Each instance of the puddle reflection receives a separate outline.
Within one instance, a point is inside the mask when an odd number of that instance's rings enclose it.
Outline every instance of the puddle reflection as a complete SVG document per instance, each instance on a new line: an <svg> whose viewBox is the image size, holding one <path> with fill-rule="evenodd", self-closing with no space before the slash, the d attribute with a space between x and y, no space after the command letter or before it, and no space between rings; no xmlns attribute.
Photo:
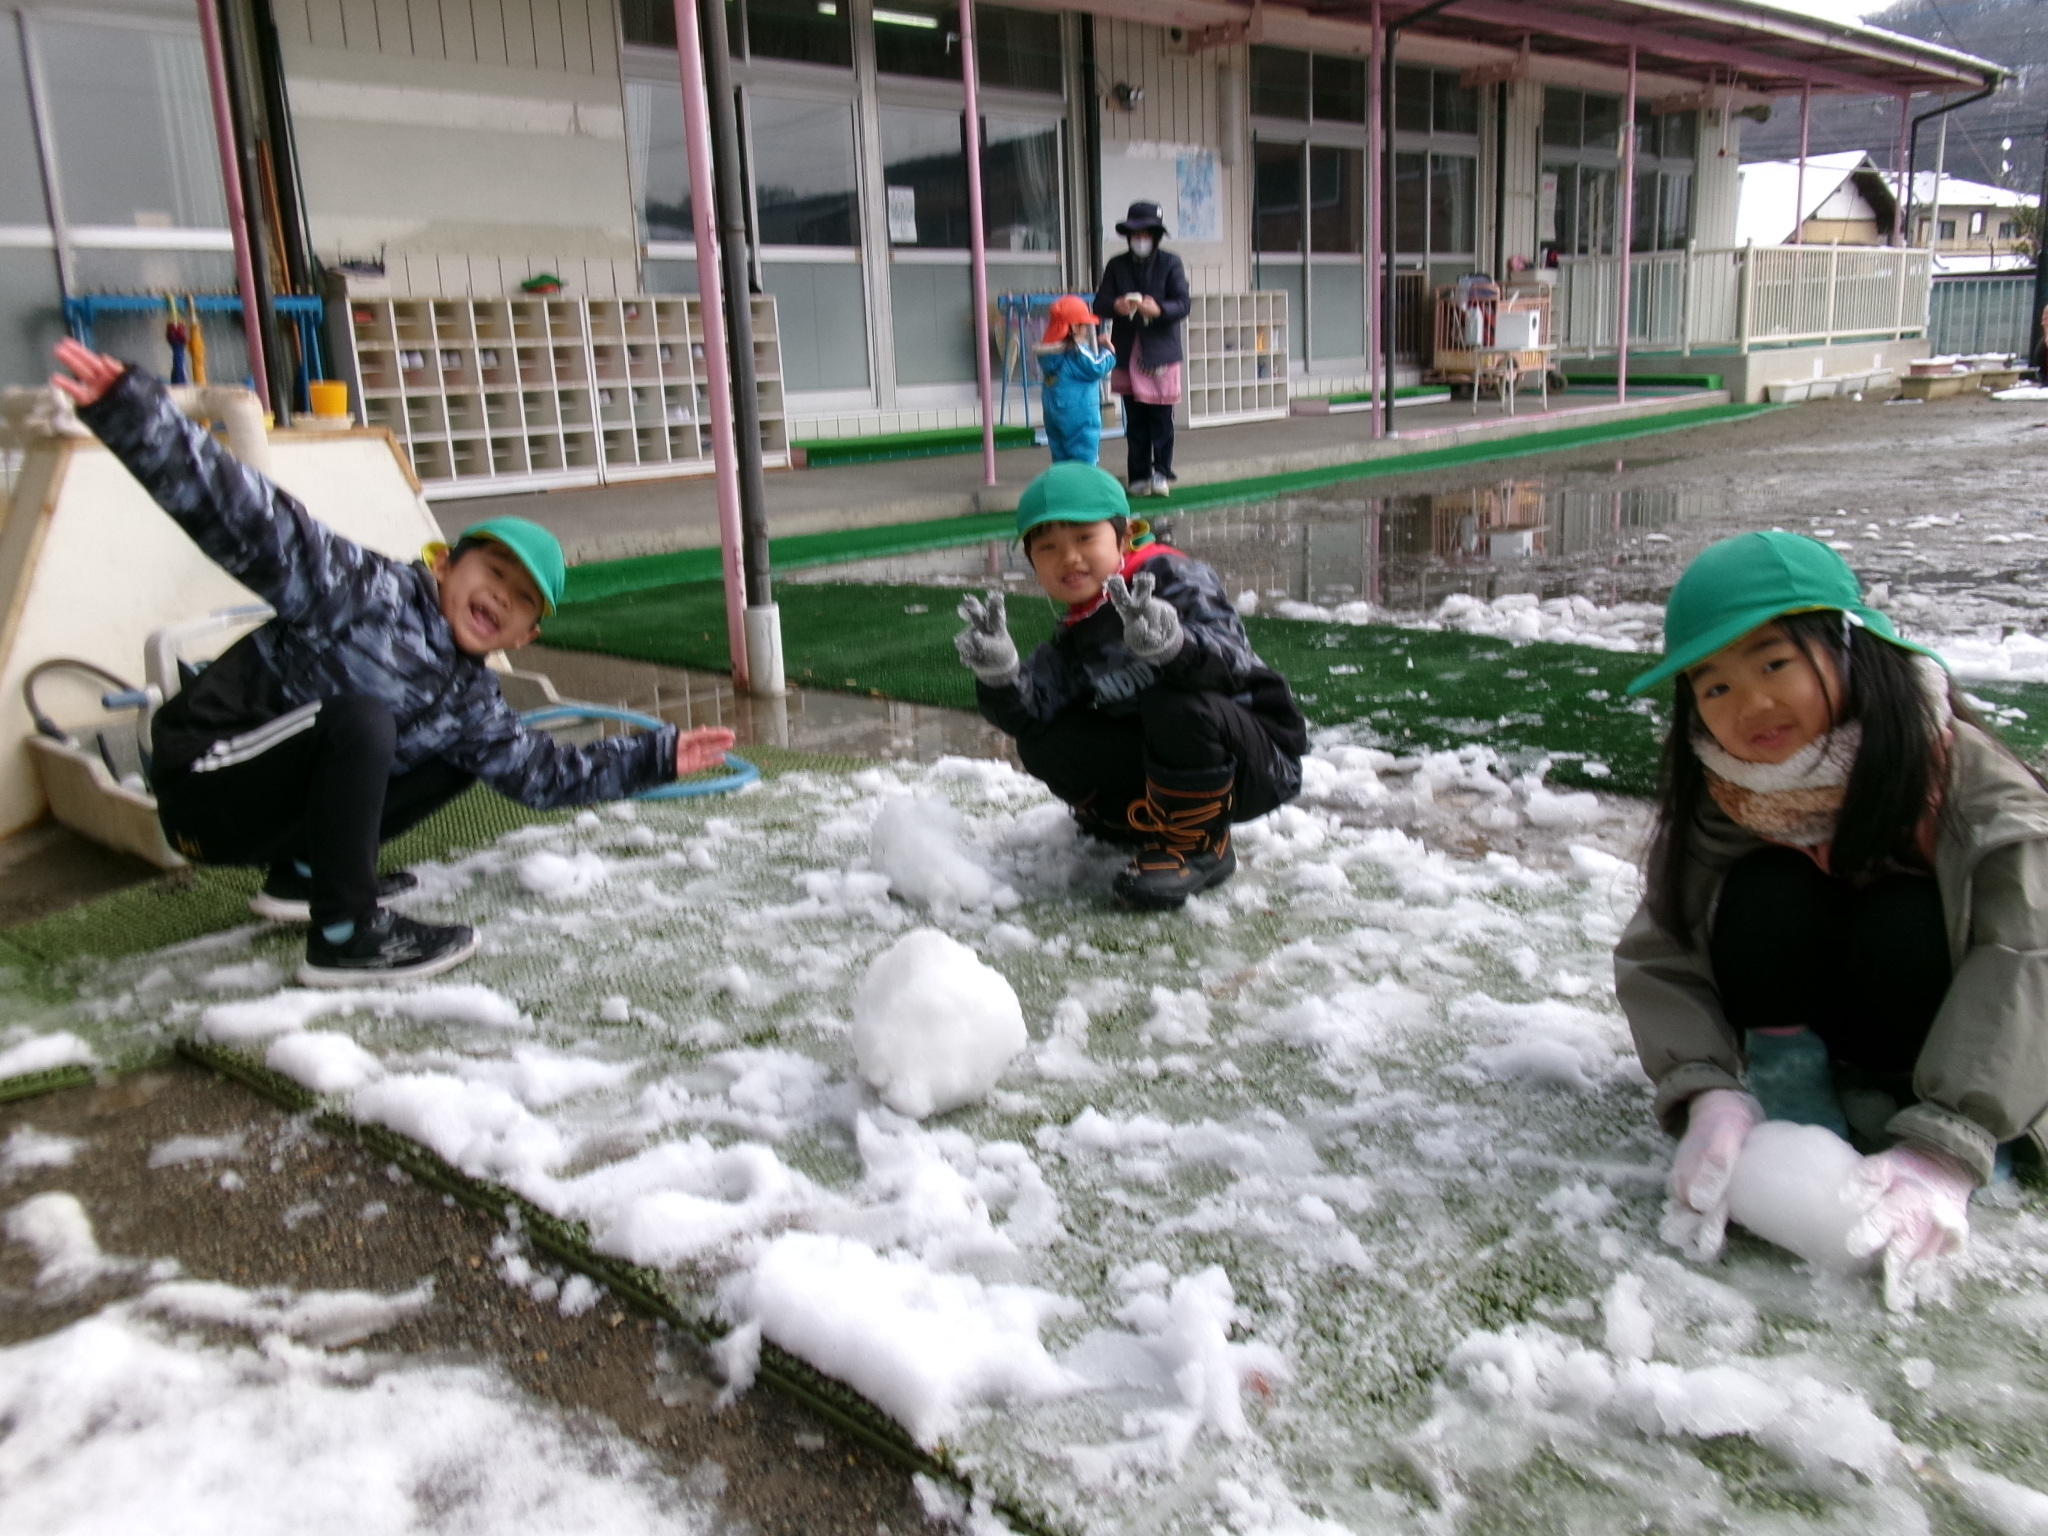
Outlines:
<svg viewBox="0 0 2048 1536"><path fill-rule="evenodd" d="M1453 593L1491 599L1522 592L1546 599L1580 594L1598 603L1661 602L1683 561L1729 511L1725 493L1679 488L1547 486L1540 478L1511 479L1455 491L1370 497L1309 493L1266 502L1179 514L1165 507L1152 520L1160 537L1215 567L1232 593L1255 591L1263 601L1293 600L1327 606L1363 600L1396 614L1431 612ZM787 580L1027 585L1032 578L1020 551L1007 541L793 572Z"/></svg>

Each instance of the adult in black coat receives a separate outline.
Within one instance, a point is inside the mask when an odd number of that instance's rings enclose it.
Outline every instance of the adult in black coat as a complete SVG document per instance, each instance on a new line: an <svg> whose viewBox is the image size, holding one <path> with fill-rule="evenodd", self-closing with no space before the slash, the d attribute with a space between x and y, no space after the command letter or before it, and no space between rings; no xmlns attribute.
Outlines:
<svg viewBox="0 0 2048 1536"><path fill-rule="evenodd" d="M1116 356L1126 434L1129 491L1133 496L1166 495L1173 479L1174 407L1179 398L1179 365L1183 358L1181 326L1191 307L1187 277L1180 257L1159 247L1165 231L1158 204L1142 201L1131 204L1125 220L1115 226L1130 247L1107 262L1092 309L1109 323Z"/></svg>

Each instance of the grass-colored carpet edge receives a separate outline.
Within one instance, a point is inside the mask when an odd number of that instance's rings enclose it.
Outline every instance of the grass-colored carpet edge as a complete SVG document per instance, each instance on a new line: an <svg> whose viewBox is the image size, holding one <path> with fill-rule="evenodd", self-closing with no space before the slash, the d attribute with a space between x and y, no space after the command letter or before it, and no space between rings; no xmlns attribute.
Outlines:
<svg viewBox="0 0 2048 1536"><path fill-rule="evenodd" d="M639 1314L664 1322L708 1346L727 1332L709 1313L678 1298L658 1271L597 1253L583 1224L564 1221L503 1186L467 1174L412 1138L381 1126L359 1122L329 1107L302 1085L241 1052L186 1039L175 1046L177 1056L234 1081L288 1113L308 1115L323 1132L350 1139L427 1186L496 1221L557 1262L599 1284ZM756 1377L902 1470L943 1480L972 1500L976 1487L944 1450L924 1451L881 1409L849 1387L764 1339ZM997 1500L991 1506L1026 1536L1060 1536L1059 1530L1013 1504ZM7 1099L9 1083L0 1082L0 1103Z"/></svg>
<svg viewBox="0 0 2048 1536"><path fill-rule="evenodd" d="M1428 449L1276 475L1225 481L1179 489L1168 501L1133 503L1135 511L1163 515L1267 498L1299 490L1572 449L1750 418L1788 405L1729 403L1630 419L1537 431L1510 438L1490 438L1442 449ZM995 512L772 539L770 543L771 566L782 571L934 550L1009 536L1015 526L1013 512ZM698 548L575 565L568 570L564 607L664 586L719 578L723 560L718 548Z"/></svg>

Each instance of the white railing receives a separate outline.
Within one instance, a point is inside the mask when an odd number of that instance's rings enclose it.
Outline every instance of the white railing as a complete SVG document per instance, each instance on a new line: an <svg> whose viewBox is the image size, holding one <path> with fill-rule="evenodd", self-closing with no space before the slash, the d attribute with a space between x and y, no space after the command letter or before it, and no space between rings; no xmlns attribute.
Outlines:
<svg viewBox="0 0 2048 1536"><path fill-rule="evenodd" d="M1677 351L1836 340L1854 337L1917 335L1927 330L1932 261L1926 250L1879 247L1805 246L1753 246L1644 253L1631 256L1630 346L1636 348ZM1554 335L1562 355L1593 355L1615 351L1620 257L1562 258L1553 308Z"/></svg>

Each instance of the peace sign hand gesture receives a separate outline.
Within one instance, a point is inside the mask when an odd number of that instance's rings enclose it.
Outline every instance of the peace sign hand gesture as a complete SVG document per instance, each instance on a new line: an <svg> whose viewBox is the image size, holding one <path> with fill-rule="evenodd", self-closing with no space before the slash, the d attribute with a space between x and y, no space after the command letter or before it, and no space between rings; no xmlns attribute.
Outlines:
<svg viewBox="0 0 2048 1536"><path fill-rule="evenodd" d="M1019 668L1017 649L1007 630L1004 595L998 591L990 591L985 602L965 594L956 612L970 627L955 635L955 645L961 660L981 682L992 687L1001 687L1014 680Z"/></svg>
<svg viewBox="0 0 2048 1536"><path fill-rule="evenodd" d="M1154 596L1155 577L1149 572L1140 572L1128 586L1121 574L1112 575L1105 584L1104 593L1123 621L1125 645L1141 659L1158 665L1171 660L1182 647L1184 633L1177 610L1163 599Z"/></svg>

